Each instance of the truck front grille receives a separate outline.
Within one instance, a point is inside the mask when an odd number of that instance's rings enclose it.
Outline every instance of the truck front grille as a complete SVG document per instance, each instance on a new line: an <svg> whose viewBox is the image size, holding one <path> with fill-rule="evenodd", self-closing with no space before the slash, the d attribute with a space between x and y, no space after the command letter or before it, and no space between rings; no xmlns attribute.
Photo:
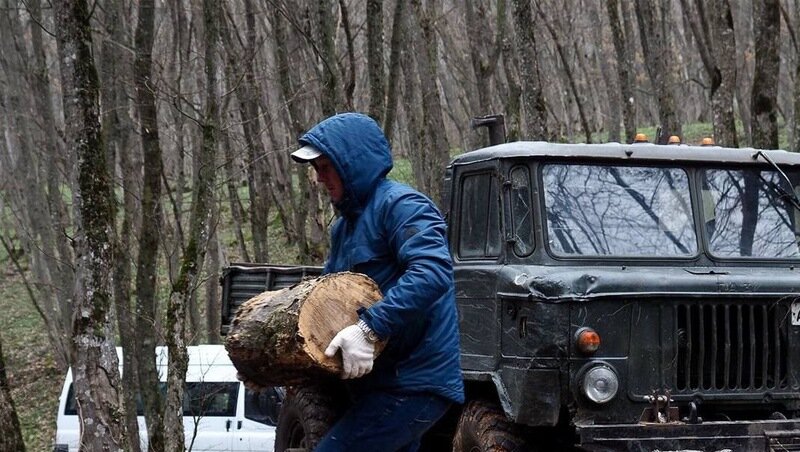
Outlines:
<svg viewBox="0 0 800 452"><path fill-rule="evenodd" d="M675 386L679 392L708 391L761 391L787 388L788 334L788 306L774 301L701 301L675 305L676 335Z"/></svg>

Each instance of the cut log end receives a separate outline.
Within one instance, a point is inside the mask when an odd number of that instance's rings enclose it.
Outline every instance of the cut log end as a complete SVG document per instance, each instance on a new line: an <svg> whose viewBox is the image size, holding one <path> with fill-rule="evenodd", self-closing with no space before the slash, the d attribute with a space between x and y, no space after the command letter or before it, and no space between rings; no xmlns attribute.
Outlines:
<svg viewBox="0 0 800 452"><path fill-rule="evenodd" d="M363 274L343 272L306 280L290 288L260 294L244 303L235 317L226 340L226 349L242 380L250 387L293 385L337 375L343 370L340 352L333 358L325 357L324 352L333 337L343 328L358 322L358 308L367 307L382 299L382 295L376 283ZM376 345L376 357L385 344Z"/></svg>

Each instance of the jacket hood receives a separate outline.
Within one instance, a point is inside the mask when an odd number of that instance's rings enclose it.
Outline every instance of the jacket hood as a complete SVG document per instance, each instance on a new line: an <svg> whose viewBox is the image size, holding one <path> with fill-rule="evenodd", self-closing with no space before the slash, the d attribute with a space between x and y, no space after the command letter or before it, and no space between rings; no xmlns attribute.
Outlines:
<svg viewBox="0 0 800 452"><path fill-rule="evenodd" d="M331 160L344 186L344 198L334 205L345 215L358 214L366 204L378 183L386 176L393 166L390 146L381 128L372 118L360 113L342 113L323 120L302 136L299 140L300 145L312 145Z"/></svg>

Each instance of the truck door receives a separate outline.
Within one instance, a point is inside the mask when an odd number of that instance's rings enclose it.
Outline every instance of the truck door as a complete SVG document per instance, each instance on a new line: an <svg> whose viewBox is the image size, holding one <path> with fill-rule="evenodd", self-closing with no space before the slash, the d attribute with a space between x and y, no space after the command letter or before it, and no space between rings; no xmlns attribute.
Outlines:
<svg viewBox="0 0 800 452"><path fill-rule="evenodd" d="M452 181L449 188L452 192L448 214L448 224L449 238L454 265L454 274L456 289L456 300L459 311L461 338L462 366L465 370L488 371L495 369L497 361L498 330L493 319L497 317L497 304L495 299L496 275L504 254L503 209L503 182L497 161L493 160L454 167Z"/></svg>

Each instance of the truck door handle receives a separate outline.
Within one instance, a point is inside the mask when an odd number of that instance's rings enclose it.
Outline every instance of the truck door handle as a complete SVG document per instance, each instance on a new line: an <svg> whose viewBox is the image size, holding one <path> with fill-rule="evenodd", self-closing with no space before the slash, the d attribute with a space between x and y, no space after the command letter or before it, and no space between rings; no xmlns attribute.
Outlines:
<svg viewBox="0 0 800 452"><path fill-rule="evenodd" d="M228 431L229 433L232 423L232 422L229 418L226 422L226 431Z"/></svg>
<svg viewBox="0 0 800 452"><path fill-rule="evenodd" d="M243 422L242 420L238 420L237 423L237 428L239 431L242 427Z"/></svg>

